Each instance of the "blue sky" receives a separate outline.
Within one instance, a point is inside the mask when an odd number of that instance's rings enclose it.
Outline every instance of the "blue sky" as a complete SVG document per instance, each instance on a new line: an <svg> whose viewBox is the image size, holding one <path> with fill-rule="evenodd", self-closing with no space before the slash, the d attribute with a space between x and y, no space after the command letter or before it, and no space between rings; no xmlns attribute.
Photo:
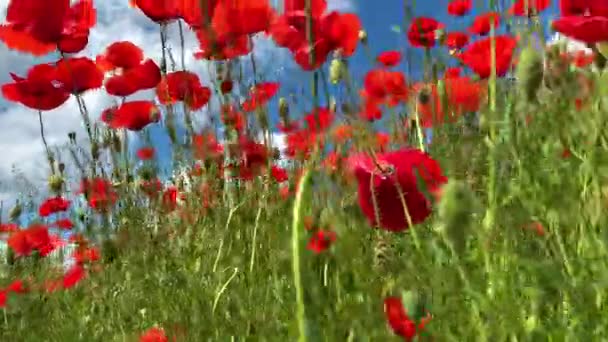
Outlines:
<svg viewBox="0 0 608 342"><path fill-rule="evenodd" d="M0 126L4 129L0 139L0 150L4 152L4 159L0 166L0 200L14 199L19 193L39 195L48 172L44 159L35 112L16 104L7 103L0 99ZM157 27L136 10L128 8L126 0L104 0L95 2L98 9L98 26L91 32L89 45L83 53L92 56L100 52L110 43L117 40L130 40L143 47L147 56L159 60L160 45ZM393 32L392 26L403 26L404 16L403 0L328 0L332 8L358 13L368 34L371 56L375 57L378 52L395 49L402 50L407 48L405 33L408 27L402 28L402 33ZM309 75L303 72L291 61L287 52L276 48L268 41L260 41L255 50L255 57L259 69L265 70L269 80L281 82L280 96L284 96L303 88L308 89ZM85 137L81 124L75 101L70 101L55 111L45 113L45 127L50 145L66 144L68 132L75 131L81 139ZM417 0L413 9L413 16L432 16L446 24L450 30L463 30L468 26L476 14L481 12L479 7L469 16L462 18L447 17L447 0ZM0 84L10 81L9 72L24 74L30 66L44 61L10 51L0 44ZM110 97L98 91L86 95L85 100L94 119L98 118L100 111L112 104ZM360 80L367 70L373 67L363 49L359 49L350 62L354 78ZM168 155L168 140L161 126L150 129L152 139L165 159ZM205 83L208 65L190 58L191 50L187 54L187 67L198 73ZM422 62L421 51L415 51L412 68L415 78ZM0 0L0 13L4 13L9 0ZM545 20L556 15L555 5L545 15ZM178 49L176 42L177 34L173 31L170 45ZM14 164L23 176L15 178L12 169ZM151 98L151 93L138 93L135 98ZM188 47L196 47L191 36L187 41ZM311 100L305 93L301 98L305 100ZM482 6L485 1L475 1ZM401 65L402 70L407 70L406 65ZM204 117L204 111L197 116ZM305 108L310 109L310 101Z"/></svg>

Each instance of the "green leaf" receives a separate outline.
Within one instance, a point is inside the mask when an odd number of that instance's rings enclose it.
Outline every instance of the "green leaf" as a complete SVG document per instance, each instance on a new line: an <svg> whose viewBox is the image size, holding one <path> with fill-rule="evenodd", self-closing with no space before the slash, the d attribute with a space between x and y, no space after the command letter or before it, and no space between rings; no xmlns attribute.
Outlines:
<svg viewBox="0 0 608 342"><path fill-rule="evenodd" d="M401 33L402 31L401 32L401 27L398 25L393 25L392 27L391 25L391 30L396 33Z"/></svg>

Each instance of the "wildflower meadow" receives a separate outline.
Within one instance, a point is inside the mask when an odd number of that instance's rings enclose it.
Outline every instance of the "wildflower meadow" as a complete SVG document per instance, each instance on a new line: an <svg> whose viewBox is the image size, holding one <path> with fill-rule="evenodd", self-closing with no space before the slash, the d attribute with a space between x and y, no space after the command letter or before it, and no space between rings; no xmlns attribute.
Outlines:
<svg viewBox="0 0 608 342"><path fill-rule="evenodd" d="M89 44L99 23L102 0L9 0L0 25L1 45L35 62L0 85L5 102L26 110L40 135L36 143L46 181L35 186L42 195L29 197L23 188L1 204L0 231L0 341L435 341L608 341L608 181L608 2L604 0L377 0L371 8L395 48L377 51L360 13L333 9L326 0L125 0L125 10L146 21L160 50L152 57L138 42L118 39L92 53ZM262 40L283 52L303 77L292 76L290 87L262 65L281 68L282 58L264 64L254 52ZM59 132L65 141L47 138L56 111L68 110L67 103L75 103L83 130ZM110 104L99 111L86 96L103 93ZM435 1L433 17L417 11L424 1ZM398 13L399 23L381 22L388 13ZM21 130L18 124L2 127L3 134ZM2 148L2 155L20 153Z"/></svg>

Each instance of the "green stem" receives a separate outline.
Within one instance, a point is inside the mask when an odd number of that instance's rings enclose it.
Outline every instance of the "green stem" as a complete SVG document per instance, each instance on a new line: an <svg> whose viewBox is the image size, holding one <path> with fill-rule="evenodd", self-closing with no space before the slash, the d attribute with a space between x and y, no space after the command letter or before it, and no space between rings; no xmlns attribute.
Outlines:
<svg viewBox="0 0 608 342"><path fill-rule="evenodd" d="M298 342L307 342L305 308L300 265L299 242L300 239L299 234L301 222L303 196L306 184L310 176L310 169L307 167L304 171L298 184L295 201L293 208L292 235L292 268L295 288L296 290L296 303L297 307L296 316L298 325L299 335Z"/></svg>

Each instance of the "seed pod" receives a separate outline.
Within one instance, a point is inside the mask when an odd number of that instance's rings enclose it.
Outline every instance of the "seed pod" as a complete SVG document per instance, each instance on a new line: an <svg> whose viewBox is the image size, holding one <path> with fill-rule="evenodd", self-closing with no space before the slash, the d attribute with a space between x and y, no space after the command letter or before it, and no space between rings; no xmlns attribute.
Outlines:
<svg viewBox="0 0 608 342"><path fill-rule="evenodd" d="M332 84L336 84L340 82L342 80L343 76L343 70L344 66L342 60L338 58L334 58L336 59L332 59L329 70L330 77L330 81Z"/></svg>
<svg viewBox="0 0 608 342"><path fill-rule="evenodd" d="M519 57L519 61L516 68L516 77L520 87L519 89L525 97L526 101L531 102L536 101L536 96L543 80L543 61L541 56L535 48L528 44L522 51Z"/></svg>
<svg viewBox="0 0 608 342"><path fill-rule="evenodd" d="M282 119L287 120L289 116L289 105L286 98L282 97L280 98L279 99L279 114Z"/></svg>
<svg viewBox="0 0 608 342"><path fill-rule="evenodd" d="M9 214L9 219L10 221L14 221L17 220L22 213L22 208L21 204L17 202L10 210L8 214Z"/></svg>

